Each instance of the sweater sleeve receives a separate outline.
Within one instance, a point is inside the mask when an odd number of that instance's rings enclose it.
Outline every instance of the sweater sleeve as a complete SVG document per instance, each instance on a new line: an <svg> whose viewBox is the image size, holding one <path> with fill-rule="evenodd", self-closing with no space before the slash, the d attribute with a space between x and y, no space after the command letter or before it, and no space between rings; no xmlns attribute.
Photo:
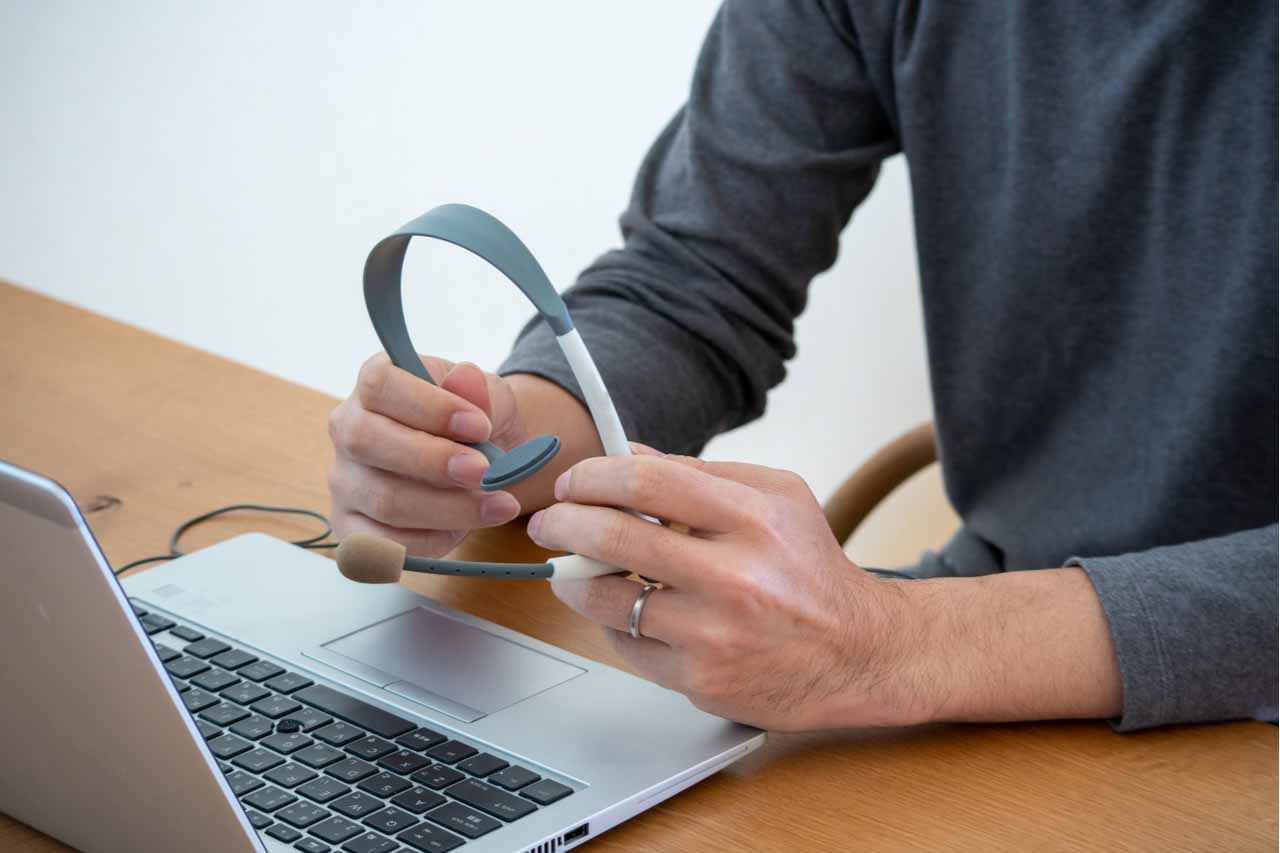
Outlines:
<svg viewBox="0 0 1280 853"><path fill-rule="evenodd" d="M1100 598L1118 658L1123 688L1122 716L1112 723L1122 732L1167 724L1250 718L1274 722L1277 718L1277 524L1223 536L1118 556L1074 557L1067 564L1084 568Z"/></svg>
<svg viewBox="0 0 1280 853"><path fill-rule="evenodd" d="M827 8L825 3L729 2L719 12L701 50L687 103L661 133L643 162L621 224L625 245L600 257L565 294L574 322L599 365L630 437L668 451L695 453L713 436L762 415L768 391L785 377L785 361L794 355L793 322L803 309L810 280L835 261L839 234L875 182L881 160L899 150L894 131L868 78L847 11ZM535 319L526 326L499 372L539 374L583 398L549 330Z"/></svg>

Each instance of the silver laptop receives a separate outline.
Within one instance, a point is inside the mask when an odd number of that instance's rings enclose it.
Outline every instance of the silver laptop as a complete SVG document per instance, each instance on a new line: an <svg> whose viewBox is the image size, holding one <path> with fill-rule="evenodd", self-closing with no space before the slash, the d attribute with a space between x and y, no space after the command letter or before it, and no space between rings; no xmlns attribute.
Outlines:
<svg viewBox="0 0 1280 853"><path fill-rule="evenodd" d="M678 694L393 586L356 585L342 578L329 560L264 535L242 536L118 582L69 494L49 479L0 463L0 811L85 851L449 851L554 853L582 843L726 766L764 743L764 733L702 713Z"/></svg>

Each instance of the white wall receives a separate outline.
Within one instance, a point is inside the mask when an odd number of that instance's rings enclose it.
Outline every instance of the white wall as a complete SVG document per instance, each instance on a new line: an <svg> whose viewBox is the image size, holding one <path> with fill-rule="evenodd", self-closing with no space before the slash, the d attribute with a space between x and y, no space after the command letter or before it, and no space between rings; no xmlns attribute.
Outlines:
<svg viewBox="0 0 1280 853"><path fill-rule="evenodd" d="M597 254L619 242L615 221L647 144L683 99L697 49L717 3L707 0L668 2L265 3L55 2L0 0L0 276L331 393L346 394L361 360L378 346L361 308L360 279L365 253L386 232L437 202L466 200L495 212L523 237L562 287ZM847 233L840 264L815 284L811 306L800 322L800 353L764 420L717 440L708 453L795 469L823 496L874 447L929 414L906 171L897 157ZM409 313L420 349L494 367L530 310L517 293L466 253L428 245L411 249Z"/></svg>

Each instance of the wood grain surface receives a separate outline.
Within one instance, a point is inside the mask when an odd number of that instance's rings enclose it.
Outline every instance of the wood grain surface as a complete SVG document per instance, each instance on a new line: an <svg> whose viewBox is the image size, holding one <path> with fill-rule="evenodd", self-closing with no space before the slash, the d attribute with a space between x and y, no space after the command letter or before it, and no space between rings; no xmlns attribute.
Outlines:
<svg viewBox="0 0 1280 853"><path fill-rule="evenodd" d="M943 726L918 729L773 736L760 752L586 845L592 851L973 850L1275 850L1277 846L1277 729L1243 722L1117 735L1102 723ZM0 457L62 481L78 501L112 563L162 552L171 530L185 518L221 505L247 501L328 510L324 474L330 455L325 422L334 398L4 283L0 287ZM416 576L405 584L445 603L591 658L621 666L596 628L555 601L545 584ZM249 529L295 538L310 525L259 517L231 518L204 525L184 541L192 549ZM468 541L466 554L514 560L534 550L518 523ZM0 850L63 850L63 845L0 815ZM660 733L619 732L619 736L660 737Z"/></svg>

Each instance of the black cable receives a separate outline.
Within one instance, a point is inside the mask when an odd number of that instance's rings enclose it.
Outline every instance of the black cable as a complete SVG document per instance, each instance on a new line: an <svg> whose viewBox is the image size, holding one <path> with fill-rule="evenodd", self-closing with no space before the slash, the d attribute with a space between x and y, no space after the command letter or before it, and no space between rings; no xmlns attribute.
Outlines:
<svg viewBox="0 0 1280 853"><path fill-rule="evenodd" d="M317 549L336 548L339 543L322 541L332 534L332 527L327 517L318 512L301 508L281 507L253 504L234 504L215 509L187 520L177 527L170 538L168 546L170 553L135 560L113 570L114 575L118 576L133 568L150 563L170 560L185 555L177 547L181 536L190 529L204 522L228 513L238 511L249 511L306 516L320 521L325 525L325 529L317 535L289 543L305 549Z"/></svg>

